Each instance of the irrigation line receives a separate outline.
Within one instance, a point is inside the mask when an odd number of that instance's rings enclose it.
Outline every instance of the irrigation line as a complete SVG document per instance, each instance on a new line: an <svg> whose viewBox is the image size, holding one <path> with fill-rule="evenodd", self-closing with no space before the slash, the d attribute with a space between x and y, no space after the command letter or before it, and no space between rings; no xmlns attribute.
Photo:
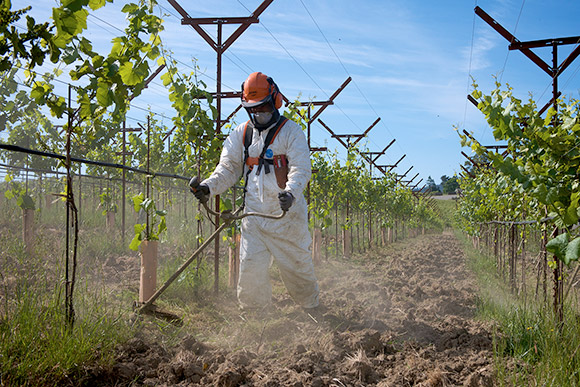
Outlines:
<svg viewBox="0 0 580 387"><path fill-rule="evenodd" d="M23 171L27 171L35 173L50 175L49 174L57 175L56 178L58 178L58 175L66 175L66 172L61 172L57 171L34 168L28 168L0 163L0 170L5 169L8 173L10 169L17 169ZM76 174L74 175L80 178L86 178L98 180L104 180L112 182L122 182L121 178L110 177L106 177L83 174ZM189 189L184 189L177 186L164 185L161 187L168 189L176 189L182 192L189 192ZM136 185L142 185L141 181L126 180L126 183ZM95 182L91 182L88 184L96 184ZM19 179L15 177L15 180Z"/></svg>
<svg viewBox="0 0 580 387"><path fill-rule="evenodd" d="M175 174L161 173L152 172L116 163L111 163L95 161L74 157L70 157L71 161L85 164L101 166L120 169L148 175L172 178L189 181L191 177L187 177ZM11 151L37 155L45 157L55 158L61 160L66 160L66 156L54 153L39 151L26 148L14 145L0 143L0 149Z"/></svg>
<svg viewBox="0 0 580 387"><path fill-rule="evenodd" d="M524 221L498 221L496 220L484 222L478 222L475 224L493 224L514 225L529 225L539 223L546 223L556 218L553 216L551 217L547 217L543 218L538 221L534 220Z"/></svg>

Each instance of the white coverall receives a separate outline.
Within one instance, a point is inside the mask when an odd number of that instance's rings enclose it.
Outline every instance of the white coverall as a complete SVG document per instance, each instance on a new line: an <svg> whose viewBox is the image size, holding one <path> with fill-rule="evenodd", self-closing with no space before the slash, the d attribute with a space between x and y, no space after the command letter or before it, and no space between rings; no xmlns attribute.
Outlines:
<svg viewBox="0 0 580 387"><path fill-rule="evenodd" d="M303 307L310 308L318 306L319 290L311 256L311 237L308 229L306 201L303 192L311 176L310 152L305 136L299 125L289 119L270 145L273 155L286 155L288 162L288 180L284 190L292 193L295 199L287 214L281 219L268 219L255 216L247 217L242 220L240 255L240 271L237 294L241 308L258 308L270 304L272 291L268 272L272 256L275 259L285 285L292 298ZM244 123L235 128L225 141L219 163L210 177L202 182L208 185L211 195L218 195L224 192L238 181L243 172L245 176L247 170L244 166L244 146L243 141ZM273 166L269 165L270 171L267 175L263 165L260 175L256 176L258 166L254 166L248 177L244 211L277 214L281 213L278 195L282 190L277 183ZM258 157L262 151L267 134L271 128L260 132L254 128L252 142L249 148L249 157Z"/></svg>

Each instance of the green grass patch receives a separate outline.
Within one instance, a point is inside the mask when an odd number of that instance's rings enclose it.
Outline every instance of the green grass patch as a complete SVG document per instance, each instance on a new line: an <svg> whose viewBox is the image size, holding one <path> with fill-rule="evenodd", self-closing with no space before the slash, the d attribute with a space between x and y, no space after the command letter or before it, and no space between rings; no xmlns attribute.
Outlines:
<svg viewBox="0 0 580 387"><path fill-rule="evenodd" d="M72 380L81 381L87 366L110 363L114 354L113 347L130 337L130 329L119 315L115 316L103 310L95 309L86 314L77 312L77 317L72 330L66 322L63 303L59 301L56 295L47 299L33 292L25 291L18 294L5 309L0 321L0 372L2 386L33 385L53 386L67 384Z"/></svg>
<svg viewBox="0 0 580 387"><path fill-rule="evenodd" d="M457 205L457 201L452 199L446 200L435 199L434 201L440 213L442 222L444 227L448 228L453 226L454 220L454 216L456 209Z"/></svg>
<svg viewBox="0 0 580 387"><path fill-rule="evenodd" d="M575 306L570 304L565 307L565 321L560 329L550 306L534 299L533 294L524 300L511 293L509 289L497 275L494 258L483 254L473 249L465 237L457 232L459 239L463 241L469 264L477 277L480 290L478 310L480 318L494 322L494 354L498 385L509 386L520 385L567 386L580 386L580 317Z"/></svg>

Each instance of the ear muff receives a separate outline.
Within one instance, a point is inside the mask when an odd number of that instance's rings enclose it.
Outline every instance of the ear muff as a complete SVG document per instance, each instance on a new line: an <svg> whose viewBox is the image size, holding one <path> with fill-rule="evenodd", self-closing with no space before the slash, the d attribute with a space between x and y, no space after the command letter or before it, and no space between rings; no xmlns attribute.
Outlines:
<svg viewBox="0 0 580 387"><path fill-rule="evenodd" d="M245 82L242 82L241 87L241 91L240 98L243 103L244 100L244 86Z"/></svg>
<svg viewBox="0 0 580 387"><path fill-rule="evenodd" d="M280 93L278 88L275 84L275 89L276 89L275 93L273 96L274 104L276 109L280 109L282 106L283 101L283 97L281 93Z"/></svg>
<svg viewBox="0 0 580 387"><path fill-rule="evenodd" d="M270 90L274 104L274 105L276 109L280 109L282 106L283 99L278 87L271 77L268 77L267 79L270 85Z"/></svg>

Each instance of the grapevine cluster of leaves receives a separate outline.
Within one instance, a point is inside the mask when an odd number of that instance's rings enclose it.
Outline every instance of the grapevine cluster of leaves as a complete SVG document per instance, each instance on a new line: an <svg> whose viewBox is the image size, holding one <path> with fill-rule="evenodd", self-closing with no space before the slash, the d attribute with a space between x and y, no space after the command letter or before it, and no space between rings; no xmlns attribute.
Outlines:
<svg viewBox="0 0 580 387"><path fill-rule="evenodd" d="M134 229L135 235L129 246L131 249L137 251L142 241L145 240L151 241L160 239L160 238L167 230L165 217L167 214L167 210L158 210L153 200L145 197L143 193L140 193L132 198L135 211L140 214L146 215L146 221L144 222L135 224Z"/></svg>
<svg viewBox="0 0 580 387"><path fill-rule="evenodd" d="M341 163L336 152L326 154L318 153L313 156L313 169L317 170L312 176L310 188L311 201L310 206L310 211L313 216L314 226L323 229L332 226L332 215L337 206L341 209L348 208L352 211L359 211L372 214L374 220L383 227L393 226L396 221L404 221L411 227L422 225L435 228L441 227L441 221L433 209L428 206L423 199L414 197L409 188L405 188L397 184L395 176L389 174L379 179L373 179L357 151L353 148L348 152L346 163ZM355 225L352 215L341 224L341 228L348 229Z"/></svg>
<svg viewBox="0 0 580 387"><path fill-rule="evenodd" d="M19 32L14 24L20 20L31 8L30 6L20 10L13 11L11 1L9 0L3 0L0 6L0 42L0 71L6 71L12 68L13 62L20 58L28 62L28 68L32 69L36 66L43 65L46 55L51 55L51 59L58 60L58 51L53 43L51 44L53 36L53 29L48 22L39 24L30 16L26 16L27 32Z"/></svg>
<svg viewBox="0 0 580 387"><path fill-rule="evenodd" d="M25 185L20 182L14 180L13 176L9 174L5 175L5 180L8 184L8 189L4 193L5 197L9 200L15 199L18 206L24 210L28 209L32 210L36 209L34 201L30 195L29 195Z"/></svg>
<svg viewBox="0 0 580 387"><path fill-rule="evenodd" d="M473 221L488 221L498 217L511 220L520 220L525 216L539 221L546 216L545 208L555 225L566 231L547 244L547 249L567 264L579 258L578 245L580 238L573 235L572 227L579 222L580 214L580 109L577 100L566 101L559 99L556 106L549 109L545 118L541 117L532 98L525 102L515 97L509 85L503 90L498 82L490 95L484 95L475 83L472 95L478 102L478 107L484 114L496 140L507 142L507 153L496 153L488 150L478 142L461 134L462 145L471 147L474 152L490 160L492 168L477 174L476 180L463 179L462 186L464 197L462 213Z"/></svg>

